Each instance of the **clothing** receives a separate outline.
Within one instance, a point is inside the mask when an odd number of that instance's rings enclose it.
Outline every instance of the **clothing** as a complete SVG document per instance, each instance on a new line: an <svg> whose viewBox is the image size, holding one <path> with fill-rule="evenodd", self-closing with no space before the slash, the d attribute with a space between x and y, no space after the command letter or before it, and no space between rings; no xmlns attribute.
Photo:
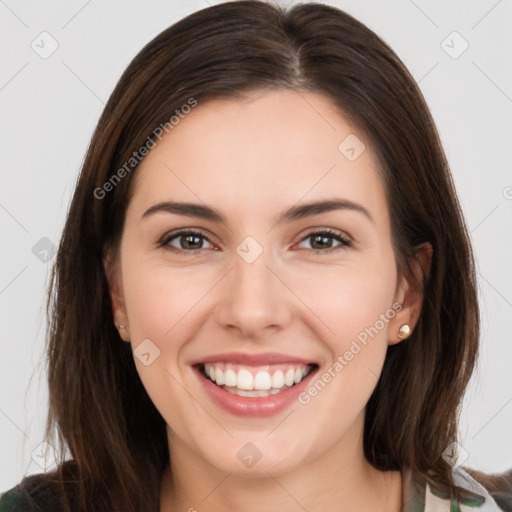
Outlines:
<svg viewBox="0 0 512 512"><path fill-rule="evenodd" d="M453 471L454 482L459 487L467 491L459 501L453 499L449 500L442 489L431 489L428 483L420 487L411 479L411 472L406 469L402 471L402 475L404 512L512 512L512 468L503 474L505 478L495 490L487 490L464 469L456 466ZM31 512L37 510L45 512L59 512L54 510L37 509L32 507L31 500L20 488L21 483L0 495L0 512ZM31 478L45 479L45 475L41 474Z"/></svg>
<svg viewBox="0 0 512 512"><path fill-rule="evenodd" d="M420 487L412 481L411 472L407 470L402 471L403 497L403 512L512 512L512 468L499 476L505 477L497 484L495 489L488 490L477 480L470 475L464 468L456 466L452 471L454 482L456 486L466 491L459 500L450 499L445 489L431 488L429 484L425 483Z"/></svg>

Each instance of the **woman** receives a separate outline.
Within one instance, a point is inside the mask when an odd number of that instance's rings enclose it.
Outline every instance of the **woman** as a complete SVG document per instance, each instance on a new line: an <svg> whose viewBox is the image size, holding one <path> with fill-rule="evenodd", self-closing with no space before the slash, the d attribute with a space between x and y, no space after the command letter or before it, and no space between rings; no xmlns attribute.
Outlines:
<svg viewBox="0 0 512 512"><path fill-rule="evenodd" d="M512 510L512 474L486 475L458 465L457 412L478 355L479 321L472 250L447 164L430 112L415 82L393 51L369 29L342 11L320 4L304 4L285 10L256 1L240 1L199 10L163 32L145 47L126 69L104 110L85 159L60 244L50 290L48 366L50 399L47 438L56 430L61 453L68 447L72 457L52 473L28 477L2 497L0 510L121 510L125 511L218 510L457 510L464 506L487 510Z"/></svg>

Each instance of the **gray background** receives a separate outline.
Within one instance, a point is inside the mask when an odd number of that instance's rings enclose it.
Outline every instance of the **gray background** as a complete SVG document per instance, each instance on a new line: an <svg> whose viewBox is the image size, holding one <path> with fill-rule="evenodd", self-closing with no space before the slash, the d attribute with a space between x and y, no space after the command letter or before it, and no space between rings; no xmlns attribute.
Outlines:
<svg viewBox="0 0 512 512"><path fill-rule="evenodd" d="M107 99L124 68L148 40L185 15L217 2L173 0L141 2L82 0L64 1L0 0L1 48L0 100L2 104L0 220L2 237L0 293L2 352L1 362L0 441L1 458L0 491L12 487L26 473L40 472L51 465L51 451L44 461L45 445L41 445L47 402L43 354L45 326L44 301L50 268L76 178L92 132ZM478 371L473 379L461 413L461 438L469 466L493 473L512 467L510 433L512 429L512 273L509 268L512 254L512 178L510 153L512 129L512 0L451 1L395 0L388 2L368 0L328 2L357 17L384 38L402 59L420 85L435 118L448 157L467 220L478 261L482 319L482 352ZM48 56L53 44L59 47Z"/></svg>

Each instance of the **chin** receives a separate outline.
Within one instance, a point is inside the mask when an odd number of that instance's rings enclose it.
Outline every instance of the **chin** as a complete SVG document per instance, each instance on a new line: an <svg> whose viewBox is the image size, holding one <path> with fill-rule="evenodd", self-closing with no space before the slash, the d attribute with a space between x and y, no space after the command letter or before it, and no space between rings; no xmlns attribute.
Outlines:
<svg viewBox="0 0 512 512"><path fill-rule="evenodd" d="M251 477L255 478L273 476L277 476L285 474L304 464L305 460L311 458L304 452L304 444L298 442L297 436L288 436L295 440L292 446L286 446L282 440L284 435L271 441L267 438L268 432L252 436L245 435L242 439L231 439L228 446L218 446L222 449L213 454L210 448L205 457L210 464L222 472L244 477ZM299 452L297 448L303 448Z"/></svg>

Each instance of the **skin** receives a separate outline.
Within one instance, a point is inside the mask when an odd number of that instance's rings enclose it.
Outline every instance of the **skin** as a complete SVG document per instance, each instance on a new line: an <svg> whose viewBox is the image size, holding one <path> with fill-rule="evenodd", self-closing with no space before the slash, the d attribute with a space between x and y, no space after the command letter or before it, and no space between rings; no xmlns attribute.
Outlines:
<svg viewBox="0 0 512 512"><path fill-rule="evenodd" d="M151 399L167 422L171 466L162 477L161 510L208 510L281 511L400 510L402 506L401 473L376 471L365 459L362 446L365 406L378 381L388 345L403 342L397 334L402 323L414 328L421 308L421 296L397 271L391 240L390 217L377 160L371 146L327 98L317 93L274 90L254 92L244 100L212 100L198 105L148 155L137 169L132 198L128 207L119 252L105 257L105 269L109 280L115 323L124 325L119 335L135 349L146 338L159 348L160 354L148 367L135 358L136 367ZM402 308L307 406L296 402L282 412L266 418L243 418L221 410L204 392L190 365L196 359L223 352L279 352L317 361L320 376L344 353L360 332L374 323L398 301ZM373 220L356 210L339 209L276 225L278 214L297 204L335 198L347 199L366 208ZM222 222L163 212L142 218L146 209L165 201L191 202L216 208L226 219ZM184 254L176 254L168 246L183 248L187 237L173 238L166 247L158 247L157 240L180 228L193 228L206 236ZM355 161L349 161L337 147L349 134L355 134L367 147ZM235 250L250 235L264 250L252 264L245 261ZM349 248L334 238L327 239L331 247L318 245L311 233L330 228L353 241ZM263 457L249 469L236 456L247 441L255 444ZM430 251L420 247L418 272L428 272Z"/></svg>

